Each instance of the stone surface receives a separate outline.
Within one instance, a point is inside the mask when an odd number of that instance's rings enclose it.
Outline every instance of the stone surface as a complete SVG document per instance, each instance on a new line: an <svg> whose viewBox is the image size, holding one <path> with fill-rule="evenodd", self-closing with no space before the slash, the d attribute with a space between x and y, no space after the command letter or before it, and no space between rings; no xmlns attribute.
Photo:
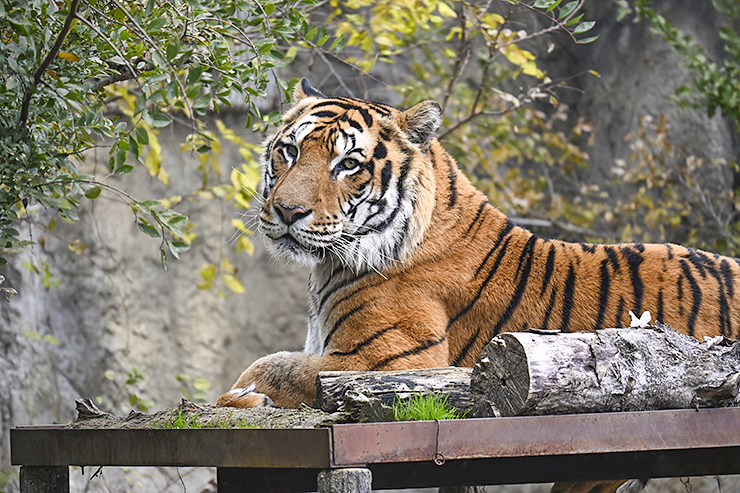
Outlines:
<svg viewBox="0 0 740 493"><path fill-rule="evenodd" d="M321 471L318 476L318 493L371 493L372 474L370 470L365 468L346 468Z"/></svg>

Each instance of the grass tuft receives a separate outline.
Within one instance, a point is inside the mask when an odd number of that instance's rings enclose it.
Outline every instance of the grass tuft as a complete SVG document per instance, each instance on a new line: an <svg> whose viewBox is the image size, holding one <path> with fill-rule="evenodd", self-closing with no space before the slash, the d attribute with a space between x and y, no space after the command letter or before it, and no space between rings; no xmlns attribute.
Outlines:
<svg viewBox="0 0 740 493"><path fill-rule="evenodd" d="M419 393L411 395L407 400L396 399L393 404L394 419L397 421L411 421L460 419L465 417L468 413L458 413L456 408L448 404L449 395L443 397L441 394L434 394L424 395Z"/></svg>

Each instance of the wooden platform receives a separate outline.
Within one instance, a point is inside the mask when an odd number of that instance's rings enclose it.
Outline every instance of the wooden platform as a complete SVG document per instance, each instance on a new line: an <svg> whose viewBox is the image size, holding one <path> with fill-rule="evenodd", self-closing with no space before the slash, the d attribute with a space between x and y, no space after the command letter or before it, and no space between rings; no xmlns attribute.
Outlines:
<svg viewBox="0 0 740 493"><path fill-rule="evenodd" d="M524 417L337 425L330 428L304 429L194 429L190 430L134 429L73 430L58 426L17 427L11 431L11 464L22 466L21 492L64 491L66 466L217 466L219 492L254 491L316 491L319 471L361 467L371 471L373 489L522 483L735 474L740 473L740 408L714 409Z"/></svg>

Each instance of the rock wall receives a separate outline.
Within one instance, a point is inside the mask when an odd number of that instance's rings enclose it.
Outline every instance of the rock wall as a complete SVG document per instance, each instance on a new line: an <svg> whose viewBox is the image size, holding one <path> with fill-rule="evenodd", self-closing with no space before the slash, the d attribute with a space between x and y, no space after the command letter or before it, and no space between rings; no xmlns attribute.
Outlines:
<svg viewBox="0 0 740 493"><path fill-rule="evenodd" d="M256 249L254 257L234 253L234 246L228 242L234 228L229 224L235 212L213 201L186 201L178 208L198 224L198 236L191 251L182 255L180 261L170 258L167 272L161 266L158 241L139 232L129 207L111 195L103 195L80 211L80 221L69 225L57 218L57 226L51 233L27 224L21 225L40 243L18 255L2 273L20 295L0 307L0 470L10 473L8 428L22 424L65 423L74 418L74 400L82 396L103 398L99 407L124 416L132 407L128 400L131 393L155 404L150 409L173 407L183 396L176 375L200 376L212 382L206 397L211 403L234 382L242 370L260 356L279 349L301 350L306 322L305 272L268 259L259 238L254 238ZM162 138L164 161L173 175L169 189L140 171L110 182L141 199L180 194L198 187L200 176L189 153L178 153L188 129L178 129ZM247 289L247 294L219 296L215 290L201 291L195 286L202 280L198 272L205 262L219 263L219 254L229 254L239 269L238 275ZM59 280L58 288L44 289L39 275L25 270L23 260L40 266L44 261ZM124 386L126 372L133 368L147 377L136 386ZM108 473L110 487L132 474L118 470ZM242 159L233 152L221 159L227 170ZM211 472L188 474L196 484L209 481ZM151 481L159 491L163 480L153 470L145 470ZM48 224L49 215L42 210L33 215L33 223ZM76 238L87 248L79 255L67 246ZM244 125L236 115L229 124L238 129ZM73 474L72 479L84 487L84 477ZM115 373L114 382L105 377L106 370Z"/></svg>
<svg viewBox="0 0 740 493"><path fill-rule="evenodd" d="M129 392L154 402L153 410L174 406L183 395L174 376L180 373L207 378L213 386L206 394L210 402L231 385L243 368L261 355L281 349L301 349L304 335L306 271L268 259L257 237L255 256L234 256L229 242L231 211L215 203L193 200L178 207L201 227L191 251L182 255L182 261L171 260L166 273L160 264L158 241L140 234L128 206L106 194L80 211L81 221L70 225L58 219L55 231L45 232L36 224L48 224L49 214L39 210L20 227L40 243L15 257L0 272L20 294L9 303L0 300L0 471L10 478L5 491L15 491L18 470L10 467L8 429L18 424L66 423L73 418L74 399L81 396L102 397L101 408L120 414L129 412ZM562 43L548 62L552 74L594 69L602 76L578 79L584 93L569 99L574 115L583 116L595 126L591 173L601 173L628 152L623 137L636 128L638 114L669 115L674 139L701 156L731 158L738 155L738 135L730 122L682 110L664 98L690 77L675 55L642 24L615 21L613 2L589 2L588 18L598 20L595 30L602 37L588 47ZM164 160L173 180L170 189L141 172L112 181L139 198L180 194L197 186L200 179L194 159L178 150L189 129L179 128L162 137ZM183 491L177 470L106 468L102 477L88 483L89 476L72 473L75 491ZM663 14L703 42L711 50L717 51L716 26L720 20L709 6L689 0L655 2ZM220 298L215 291L198 290L199 268L206 262L218 263L220 251L238 259L239 275L248 292ZM213 471L203 469L178 471L190 491L208 490ZM39 276L24 269L22 261L46 262L54 275L61 279L58 288L45 289ZM130 367L148 376L139 385L126 387L123 381ZM694 491L716 491L716 482L694 480ZM672 481L650 491L684 491L682 484ZM375 76L399 79L399 67L393 66ZM67 247L75 238L88 247L79 255ZM234 151L221 159L225 168L241 159ZM234 129L243 127L243 117L233 114L229 123ZM503 487L495 491L524 491L513 487ZM109 369L114 373L115 382L104 376ZM719 173L715 179L726 183L726 175ZM104 166L105 152L101 151L99 166ZM312 80L321 80L320 75L308 73ZM733 489L723 478L723 490Z"/></svg>

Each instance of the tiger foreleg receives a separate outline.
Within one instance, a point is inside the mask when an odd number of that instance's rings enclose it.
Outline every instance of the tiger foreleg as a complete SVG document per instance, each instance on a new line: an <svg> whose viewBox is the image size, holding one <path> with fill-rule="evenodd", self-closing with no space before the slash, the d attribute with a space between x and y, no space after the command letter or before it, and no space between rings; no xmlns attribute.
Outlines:
<svg viewBox="0 0 740 493"><path fill-rule="evenodd" d="M316 378L320 370L327 364L326 358L301 352L292 352L282 351L260 358L243 372L230 391L222 395L217 401L217 405L233 407L261 407L273 405L290 408L296 408L302 403L313 405L316 388Z"/></svg>

